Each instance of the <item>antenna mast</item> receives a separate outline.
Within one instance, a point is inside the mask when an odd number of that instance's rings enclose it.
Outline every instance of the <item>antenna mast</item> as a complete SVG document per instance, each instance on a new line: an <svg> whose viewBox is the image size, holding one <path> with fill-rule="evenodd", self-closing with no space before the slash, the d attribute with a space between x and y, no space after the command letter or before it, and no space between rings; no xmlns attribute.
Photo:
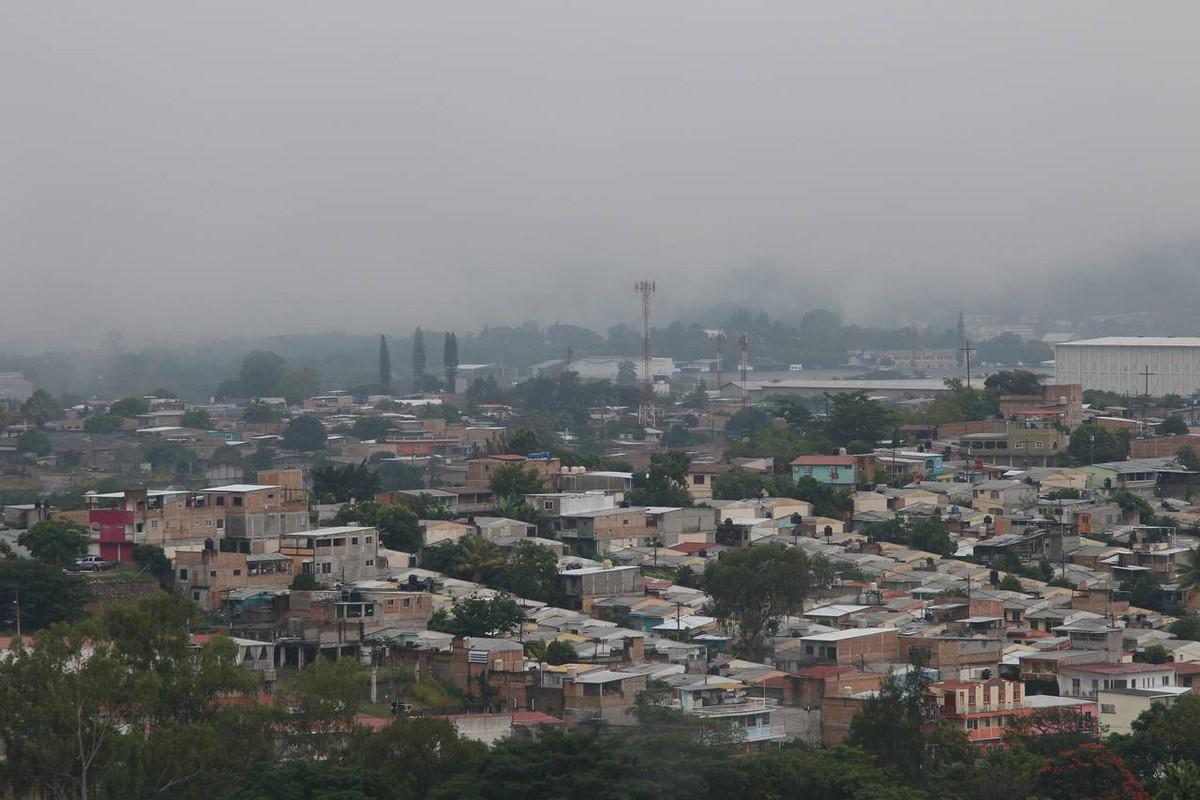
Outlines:
<svg viewBox="0 0 1200 800"><path fill-rule="evenodd" d="M748 335L742 334L739 339L740 361L741 397L741 405L744 409L748 404L748 391L747 386L749 363L748 364L749 344Z"/></svg>
<svg viewBox="0 0 1200 800"><path fill-rule="evenodd" d="M642 425L650 425L654 423L653 388L653 382L651 372L651 354L652 350L650 316L651 298L656 289L656 282L643 280L635 282L635 290L641 294L642 300L643 333L642 342L642 366L643 370L642 379L643 384L642 395L642 400L639 410L639 420Z"/></svg>

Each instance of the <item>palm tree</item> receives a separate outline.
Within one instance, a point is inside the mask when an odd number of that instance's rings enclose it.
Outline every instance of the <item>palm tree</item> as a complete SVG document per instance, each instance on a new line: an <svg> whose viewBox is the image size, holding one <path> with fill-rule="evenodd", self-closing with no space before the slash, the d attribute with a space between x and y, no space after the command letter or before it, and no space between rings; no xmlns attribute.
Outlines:
<svg viewBox="0 0 1200 800"><path fill-rule="evenodd" d="M1159 783L1159 790L1155 797L1164 800L1191 800L1195 798L1200 798L1200 770L1194 762L1186 760L1166 765Z"/></svg>
<svg viewBox="0 0 1200 800"><path fill-rule="evenodd" d="M1178 561L1176 580L1180 586L1188 590L1188 605L1191 606L1191 595L1200 590L1200 545L1190 549L1189 553Z"/></svg>
<svg viewBox="0 0 1200 800"><path fill-rule="evenodd" d="M461 555L454 568L455 576L478 583L483 582L505 566L504 554L491 542L482 535L472 534L463 537L460 541Z"/></svg>

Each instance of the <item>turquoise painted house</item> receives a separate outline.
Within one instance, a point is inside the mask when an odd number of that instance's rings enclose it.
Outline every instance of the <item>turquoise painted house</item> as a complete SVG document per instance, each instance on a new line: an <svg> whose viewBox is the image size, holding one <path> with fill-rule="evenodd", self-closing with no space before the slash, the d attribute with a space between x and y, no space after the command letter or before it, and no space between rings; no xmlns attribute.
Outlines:
<svg viewBox="0 0 1200 800"><path fill-rule="evenodd" d="M852 456L817 456L800 456L791 462L793 479L798 480L804 477L810 477L821 483L838 486L853 486L857 484L856 466L857 460Z"/></svg>

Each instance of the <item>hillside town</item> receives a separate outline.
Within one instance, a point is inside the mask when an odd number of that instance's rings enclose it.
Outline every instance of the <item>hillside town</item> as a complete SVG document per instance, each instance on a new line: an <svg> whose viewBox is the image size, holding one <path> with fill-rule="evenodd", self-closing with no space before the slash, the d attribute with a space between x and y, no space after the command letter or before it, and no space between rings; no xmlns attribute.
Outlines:
<svg viewBox="0 0 1200 800"><path fill-rule="evenodd" d="M344 664L350 699L338 737L422 719L442 720L463 742L537 741L549 732L627 729L641 736L668 718L724 757L871 746L909 725L917 746L953 736L983 757L1012 749L1049 754L1062 745L1146 739L1150 717L1179 708L1195 726L1191 688L1200 668L1200 437L1193 392L1200 383L1200 340L1123 338L1062 342L1049 365L979 364L965 335L961 348L887 353L888 377L804 378L751 363L746 335L732 376L715 360L684 365L663 356L566 358L537 365L523 377L486 364L458 364L454 334L445 334L443 376L425 374L425 341L418 331L410 376L394 377L386 337L378 341L379 382L368 391L325 390L295 399L246 391L284 381L282 360L260 351L246 355L237 383L210 402L185 401L171 393L65 402L17 375L3 375L5 486L33 486L30 502L5 502L0 537L0 598L13 613L0 640L0 683L16 687L67 623L172 596L191 607L183 630L193 651L219 640L248 679L232 694L259 703L291 702L306 674ZM0 725L8 765L49 791L62 784L41 773L22 730ZM879 720L887 703L910 712L890 733ZM845 367L859 370L868 353L846 352ZM99 661L79 646L56 657Z"/></svg>

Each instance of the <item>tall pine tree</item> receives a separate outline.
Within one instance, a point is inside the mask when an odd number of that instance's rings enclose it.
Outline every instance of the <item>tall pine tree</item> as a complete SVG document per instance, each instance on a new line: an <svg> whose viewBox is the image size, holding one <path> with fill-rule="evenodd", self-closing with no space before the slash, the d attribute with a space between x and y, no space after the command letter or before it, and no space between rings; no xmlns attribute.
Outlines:
<svg viewBox="0 0 1200 800"><path fill-rule="evenodd" d="M385 336L381 334L379 345L379 382L384 392L390 392L392 384L392 365L387 341Z"/></svg>
<svg viewBox="0 0 1200 800"><path fill-rule="evenodd" d="M423 332L419 325L414 332L412 351L412 367L414 379L414 386L415 390L419 391L423 388L426 365L426 351Z"/></svg>
<svg viewBox="0 0 1200 800"><path fill-rule="evenodd" d="M445 335L443 353L443 360L447 387L447 391L453 392L455 388L456 375L459 362L458 350L456 334L453 332L449 332Z"/></svg>

